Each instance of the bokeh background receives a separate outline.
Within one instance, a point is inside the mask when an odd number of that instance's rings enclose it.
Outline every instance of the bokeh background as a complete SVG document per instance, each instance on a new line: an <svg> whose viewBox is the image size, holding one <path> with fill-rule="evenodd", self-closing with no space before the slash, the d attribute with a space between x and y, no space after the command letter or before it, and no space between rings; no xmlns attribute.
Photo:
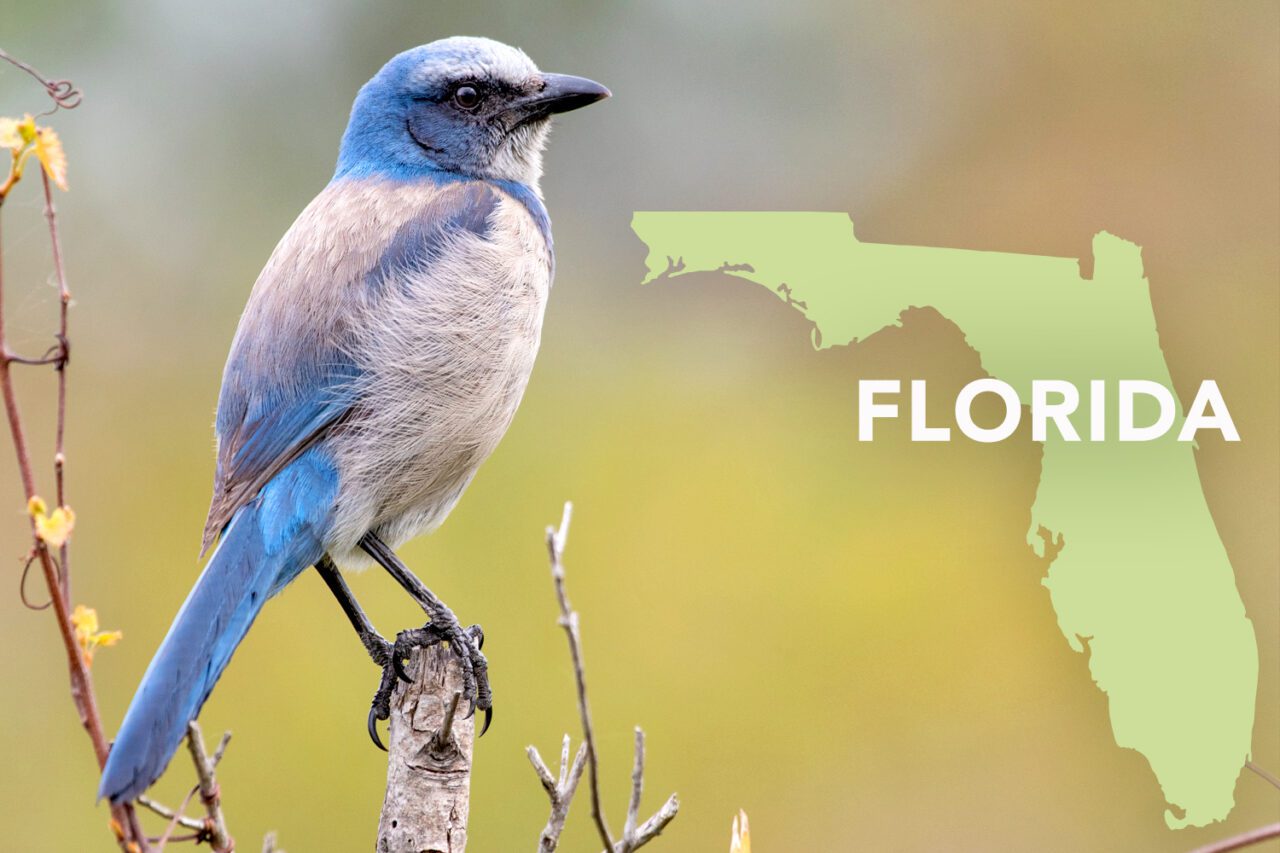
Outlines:
<svg viewBox="0 0 1280 853"><path fill-rule="evenodd" d="M79 518L74 545L75 595L126 637L94 663L104 720L113 731L150 656L193 579L212 469L211 421L225 352L250 285L277 239L329 176L353 93L394 52L447 34L483 34L521 45L545 68L593 76L613 87L615 99L564 120L552 139L545 190L555 224L560 265L538 369L515 426L442 531L404 549L408 561L463 617L484 623L498 700L496 722L477 754L470 837L475 851L531 849L547 804L522 752L532 742L548 753L576 725L569 663L556 621L541 534L570 497L578 507L568 552L570 595L581 612L609 805L621 824L633 724L649 733L649 806L676 789L684 806L662 849L725 851L733 812L750 812L756 850L1182 850L1280 817L1280 793L1246 771L1226 824L1173 834L1164 827L1162 795L1142 755L1114 746L1104 697L1059 633L1035 557L1023 542L1038 474L1039 448L1026 437L997 445L913 445L891 431L871 446L854 441L854 394L859 376L925 378L941 400L981 370L956 329L927 310L855 347L815 353L803 318L763 289L713 276L642 288L644 248L627 227L633 209L820 209L852 212L860 239L1080 257L1101 228L1142 244L1163 347L1184 405L1204 377L1219 380L1244 441L1202 439L1197 457L1205 492L1258 638L1261 664L1254 760L1280 771L1280 435L1280 13L1276 3L877 3L654 0L643 3L257 2L6 0L0 12L0 45L85 91L83 107L51 118L69 151L71 192L60 199L75 308L68 493ZM235 730L221 773L230 828L248 850L271 828L290 852L365 849L374 837L386 766L362 730L376 675L320 581L307 574L264 612L201 716L207 731ZM16 588L27 533L10 452L0 452L0 554L10 567L0 603L0 819L7 850L109 850L89 746L75 721L52 617L22 609ZM4 207L6 278L14 337L29 353L45 347L56 307L36 186L24 185ZM355 577L352 586L387 632L421 618L383 575ZM45 109L42 94L19 72L0 67L0 115ZM52 381L24 371L21 392L46 460ZM596 850L585 800L579 801L563 849ZM178 800L191 775L182 760L159 793Z"/></svg>

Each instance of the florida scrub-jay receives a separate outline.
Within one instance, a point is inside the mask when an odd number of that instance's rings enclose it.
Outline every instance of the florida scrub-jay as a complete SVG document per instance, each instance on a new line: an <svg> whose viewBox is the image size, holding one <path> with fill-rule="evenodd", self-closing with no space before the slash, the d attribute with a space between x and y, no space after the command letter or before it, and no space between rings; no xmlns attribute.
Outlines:
<svg viewBox="0 0 1280 853"><path fill-rule="evenodd" d="M553 271L550 223L540 193L541 157L551 117L609 96L607 88L584 78L540 72L523 51L486 39L454 37L394 56L358 93L342 142L335 176L281 239L252 290L226 364L216 418L217 468L203 546L219 543L142 678L103 771L98 795L114 802L133 800L158 778L266 600L314 564L384 673L368 720L386 719L390 692L409 646L446 641L460 657L472 707L490 712L491 700L479 629L466 629L398 559L392 549L441 523L511 423L533 366ZM371 627L338 570L380 564L423 606L431 621L389 643Z"/></svg>

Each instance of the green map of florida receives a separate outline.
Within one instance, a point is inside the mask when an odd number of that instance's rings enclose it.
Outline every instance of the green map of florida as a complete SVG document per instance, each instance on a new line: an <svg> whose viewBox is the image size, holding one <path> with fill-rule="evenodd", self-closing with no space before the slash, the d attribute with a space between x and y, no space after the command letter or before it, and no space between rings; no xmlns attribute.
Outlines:
<svg viewBox="0 0 1280 853"><path fill-rule="evenodd" d="M1200 826L1225 818L1232 808L1235 783L1250 752L1258 671L1256 640L1236 586L1234 575L1203 496L1191 443L1175 440L1185 415L1178 403L1173 429L1155 441L1121 443L1112 423L1103 441L1068 442L1053 429L1045 436L1042 466L1027 540L1043 557L1049 535L1063 537L1044 580L1063 635L1077 653L1088 648L1091 677L1107 695L1115 743L1145 755L1170 807L1164 816L1169 827ZM818 348L853 344L892 324L910 307L931 307L957 325L991 377L1008 383L1026 404L1034 379L1068 380L1085 393L1091 380L1147 380L1173 388L1159 341L1139 247L1104 232L1093 239L1094 273L1086 280L1075 259L858 242L847 214L796 212L636 212L631 227L648 248L648 281L714 270L770 289L814 323L813 343Z"/></svg>

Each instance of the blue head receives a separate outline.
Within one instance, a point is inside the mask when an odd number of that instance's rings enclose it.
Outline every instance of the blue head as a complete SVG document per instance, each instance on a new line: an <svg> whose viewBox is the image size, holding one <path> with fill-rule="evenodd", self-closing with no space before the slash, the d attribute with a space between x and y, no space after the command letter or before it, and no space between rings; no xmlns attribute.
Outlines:
<svg viewBox="0 0 1280 853"><path fill-rule="evenodd" d="M584 78L540 72L530 58L518 49L485 38L453 37L411 49L392 58L358 93L341 146L336 175L384 175L405 179L441 172L468 177L518 182L536 190L541 173L541 157L552 115L588 105L611 94L604 86Z"/></svg>

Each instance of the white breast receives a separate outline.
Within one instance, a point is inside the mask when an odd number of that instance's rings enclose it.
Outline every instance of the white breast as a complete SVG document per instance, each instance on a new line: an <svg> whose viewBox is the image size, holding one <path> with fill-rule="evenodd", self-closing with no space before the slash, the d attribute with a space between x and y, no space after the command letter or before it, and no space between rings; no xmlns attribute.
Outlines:
<svg viewBox="0 0 1280 853"><path fill-rule="evenodd" d="M355 547L363 533L373 528L393 547L441 523L486 457L493 451L511 423L534 365L550 283L551 257L546 241L524 206L505 196L491 215L489 232L484 238L463 230L423 267L391 270L375 296L361 305L352 325L359 331L352 356L362 372L358 406L349 421L329 440L339 466L341 487L328 549L340 565L351 567L368 563Z"/></svg>

